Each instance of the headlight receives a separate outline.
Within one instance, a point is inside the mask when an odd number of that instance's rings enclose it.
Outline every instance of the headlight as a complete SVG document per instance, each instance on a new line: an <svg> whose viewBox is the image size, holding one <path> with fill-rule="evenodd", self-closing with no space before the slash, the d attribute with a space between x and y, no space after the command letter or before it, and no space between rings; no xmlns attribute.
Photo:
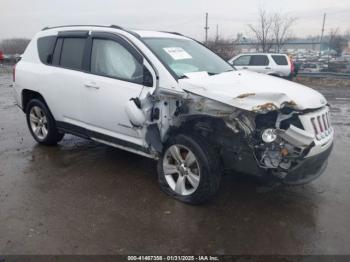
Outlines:
<svg viewBox="0 0 350 262"><path fill-rule="evenodd" d="M276 129L268 128L270 129L265 129L262 134L262 140L266 143L270 143L276 140L277 136L275 130Z"/></svg>

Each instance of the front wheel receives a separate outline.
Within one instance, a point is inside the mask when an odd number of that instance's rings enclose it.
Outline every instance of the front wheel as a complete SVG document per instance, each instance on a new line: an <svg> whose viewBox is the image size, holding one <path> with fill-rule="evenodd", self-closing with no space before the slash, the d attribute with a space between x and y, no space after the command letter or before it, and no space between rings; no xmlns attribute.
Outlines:
<svg viewBox="0 0 350 262"><path fill-rule="evenodd" d="M200 140L186 135L179 135L169 141L163 152L163 153L158 162L158 173L160 188L169 195L183 202L191 204L198 204L206 202L214 196L218 191L221 177L221 168L218 156L211 147Z"/></svg>
<svg viewBox="0 0 350 262"><path fill-rule="evenodd" d="M61 141L64 135L58 132L55 121L47 106L41 100L37 99L32 99L28 104L26 108L26 117L28 126L31 133L33 137L38 143L46 145L53 145L57 144L57 142Z"/></svg>

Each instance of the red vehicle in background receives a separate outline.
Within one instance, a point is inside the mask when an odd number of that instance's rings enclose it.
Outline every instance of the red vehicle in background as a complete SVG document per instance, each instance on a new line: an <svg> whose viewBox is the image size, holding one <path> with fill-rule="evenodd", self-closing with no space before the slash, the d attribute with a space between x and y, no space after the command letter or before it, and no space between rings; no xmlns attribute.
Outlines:
<svg viewBox="0 0 350 262"><path fill-rule="evenodd" d="M4 57L3 52L4 51L0 50L0 63L3 63Z"/></svg>

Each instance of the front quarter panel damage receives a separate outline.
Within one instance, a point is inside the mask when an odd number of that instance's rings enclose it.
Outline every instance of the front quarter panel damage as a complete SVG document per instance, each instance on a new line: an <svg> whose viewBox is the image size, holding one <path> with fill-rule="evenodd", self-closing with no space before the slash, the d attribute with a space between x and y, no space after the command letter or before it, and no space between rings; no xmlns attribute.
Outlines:
<svg viewBox="0 0 350 262"><path fill-rule="evenodd" d="M204 97L195 94L189 93L177 102L177 107L172 118L173 122L171 126L179 131L192 132L197 132L219 150L223 161L229 163L228 167L237 171L260 175L268 173L280 178L285 177L290 169L298 165L314 145L313 143L314 135L302 129L298 122L296 115L300 113L289 106L294 105L293 101L288 101L284 103L284 108L288 108L288 112L282 112L279 108L267 105L255 109L257 110L246 110L238 108ZM266 128L274 128L277 139L271 143L266 143L261 139L262 133ZM244 99L255 96L255 94L247 94L235 99ZM283 101L283 96L275 95L275 98L279 97Z"/></svg>
<svg viewBox="0 0 350 262"><path fill-rule="evenodd" d="M236 103L245 104L248 110L237 107L190 92L178 94L157 93L152 100L152 105L147 108L159 109L159 118L148 120L148 124L153 126L147 129L147 142L154 152L161 152L161 144L166 142L168 138L179 133L189 133L202 138L220 153L221 159L225 167L240 172L263 176L272 176L282 180L287 176L289 171L300 165L314 145L314 134L303 129L297 116L303 112L295 109L296 103L282 94L270 93L259 94L249 93L243 94L234 98ZM273 128L277 138L272 143L267 143L262 140L262 133L269 128ZM267 98L278 102L268 102ZM256 105L257 101L262 102L262 105Z"/></svg>

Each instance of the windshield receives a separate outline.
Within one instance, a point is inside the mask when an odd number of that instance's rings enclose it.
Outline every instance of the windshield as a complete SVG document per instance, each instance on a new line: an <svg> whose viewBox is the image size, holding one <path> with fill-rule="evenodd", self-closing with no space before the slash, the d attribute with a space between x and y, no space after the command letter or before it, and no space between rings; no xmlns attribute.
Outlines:
<svg viewBox="0 0 350 262"><path fill-rule="evenodd" d="M202 45L193 40L189 39L165 38L144 38L144 41L149 48L156 54L163 64L176 75L180 78L184 77L186 73L207 71L210 75L217 74L233 70L233 67L217 55Z"/></svg>

